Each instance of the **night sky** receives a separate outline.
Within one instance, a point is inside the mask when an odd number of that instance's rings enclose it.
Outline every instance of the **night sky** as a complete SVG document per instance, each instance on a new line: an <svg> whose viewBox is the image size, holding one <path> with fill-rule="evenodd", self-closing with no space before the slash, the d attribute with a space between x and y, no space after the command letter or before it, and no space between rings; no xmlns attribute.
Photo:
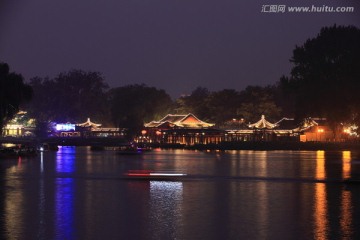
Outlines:
<svg viewBox="0 0 360 240"><path fill-rule="evenodd" d="M302 45L309 37L315 37L322 26L343 25L354 25L360 28L360 0L338 0L334 1L312 0L261 0L102 0L0 0L0 61L9 63L12 71L20 73L28 80L33 76L54 77L61 72L77 69L101 72L111 87L115 87L137 83L142 83L166 90L174 99L183 94L188 94L198 86L206 87L212 91L232 88L240 91L250 84L263 86L275 83L283 74L288 75L291 67L290 60L295 45ZM335 6L354 7L355 11L351 13L267 13L261 12L263 5L310 6Z"/></svg>

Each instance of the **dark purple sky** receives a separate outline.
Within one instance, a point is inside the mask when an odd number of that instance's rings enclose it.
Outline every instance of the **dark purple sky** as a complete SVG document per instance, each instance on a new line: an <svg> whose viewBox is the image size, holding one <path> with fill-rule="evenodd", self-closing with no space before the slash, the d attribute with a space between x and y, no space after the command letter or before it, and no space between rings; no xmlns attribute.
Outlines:
<svg viewBox="0 0 360 240"><path fill-rule="evenodd" d="M22 74L27 80L34 76L53 77L60 73L74 68L89 71L100 71L111 87L123 86L127 84L142 83L164 89L174 98L184 94L188 94L198 86L206 87L210 90L221 90L227 88L241 90L250 84L263 86L275 83L282 74L288 75L291 66L289 62L295 45L302 45L307 38L315 37L322 26L341 25L354 25L360 28L360 0L291 0L145 0L0 0L0 61L7 62L12 70ZM261 13L264 4L294 6L348 6L356 8L353 13Z"/></svg>

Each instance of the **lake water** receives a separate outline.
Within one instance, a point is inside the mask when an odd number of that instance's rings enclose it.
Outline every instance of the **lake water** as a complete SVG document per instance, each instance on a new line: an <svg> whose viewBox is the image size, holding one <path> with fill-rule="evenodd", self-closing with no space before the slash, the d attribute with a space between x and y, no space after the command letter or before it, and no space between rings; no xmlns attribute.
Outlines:
<svg viewBox="0 0 360 240"><path fill-rule="evenodd" d="M350 177L360 177L360 153L345 151L332 152L316 151L240 151L208 152L181 150L156 150L137 156L118 155L113 151L92 151L87 147L61 147L57 152L45 152L34 158L24 158L0 161L0 239L180 239L356 239L360 239L360 184L346 184L341 181ZM187 178L181 181L127 180L120 177L130 170L149 170L159 172L172 172L189 174Z"/></svg>

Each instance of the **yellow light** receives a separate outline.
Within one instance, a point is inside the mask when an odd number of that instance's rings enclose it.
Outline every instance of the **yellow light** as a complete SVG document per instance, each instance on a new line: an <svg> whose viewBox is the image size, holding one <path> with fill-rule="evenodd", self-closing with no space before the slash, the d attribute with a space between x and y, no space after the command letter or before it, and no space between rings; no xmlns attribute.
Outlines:
<svg viewBox="0 0 360 240"><path fill-rule="evenodd" d="M13 130L20 129L24 126L21 125L13 124L7 124L5 128L6 129L12 129Z"/></svg>

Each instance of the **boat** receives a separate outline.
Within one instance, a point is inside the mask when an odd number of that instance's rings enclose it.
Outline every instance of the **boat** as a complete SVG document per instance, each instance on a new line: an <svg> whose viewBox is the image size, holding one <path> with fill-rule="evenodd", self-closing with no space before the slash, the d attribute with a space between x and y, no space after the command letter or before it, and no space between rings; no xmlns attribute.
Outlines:
<svg viewBox="0 0 360 240"><path fill-rule="evenodd" d="M148 152L152 150L152 149L149 145L142 143L138 143L137 145L137 149L142 152Z"/></svg>
<svg viewBox="0 0 360 240"><path fill-rule="evenodd" d="M123 175L123 179L130 180L145 180L166 181L181 181L186 179L187 175L188 174L183 173L167 171L160 171L140 170L129 170L128 172Z"/></svg>
<svg viewBox="0 0 360 240"><path fill-rule="evenodd" d="M131 145L122 146L117 150L117 154L122 155L138 155L143 153L144 152L140 150L142 149L138 149L137 146L131 144Z"/></svg>

